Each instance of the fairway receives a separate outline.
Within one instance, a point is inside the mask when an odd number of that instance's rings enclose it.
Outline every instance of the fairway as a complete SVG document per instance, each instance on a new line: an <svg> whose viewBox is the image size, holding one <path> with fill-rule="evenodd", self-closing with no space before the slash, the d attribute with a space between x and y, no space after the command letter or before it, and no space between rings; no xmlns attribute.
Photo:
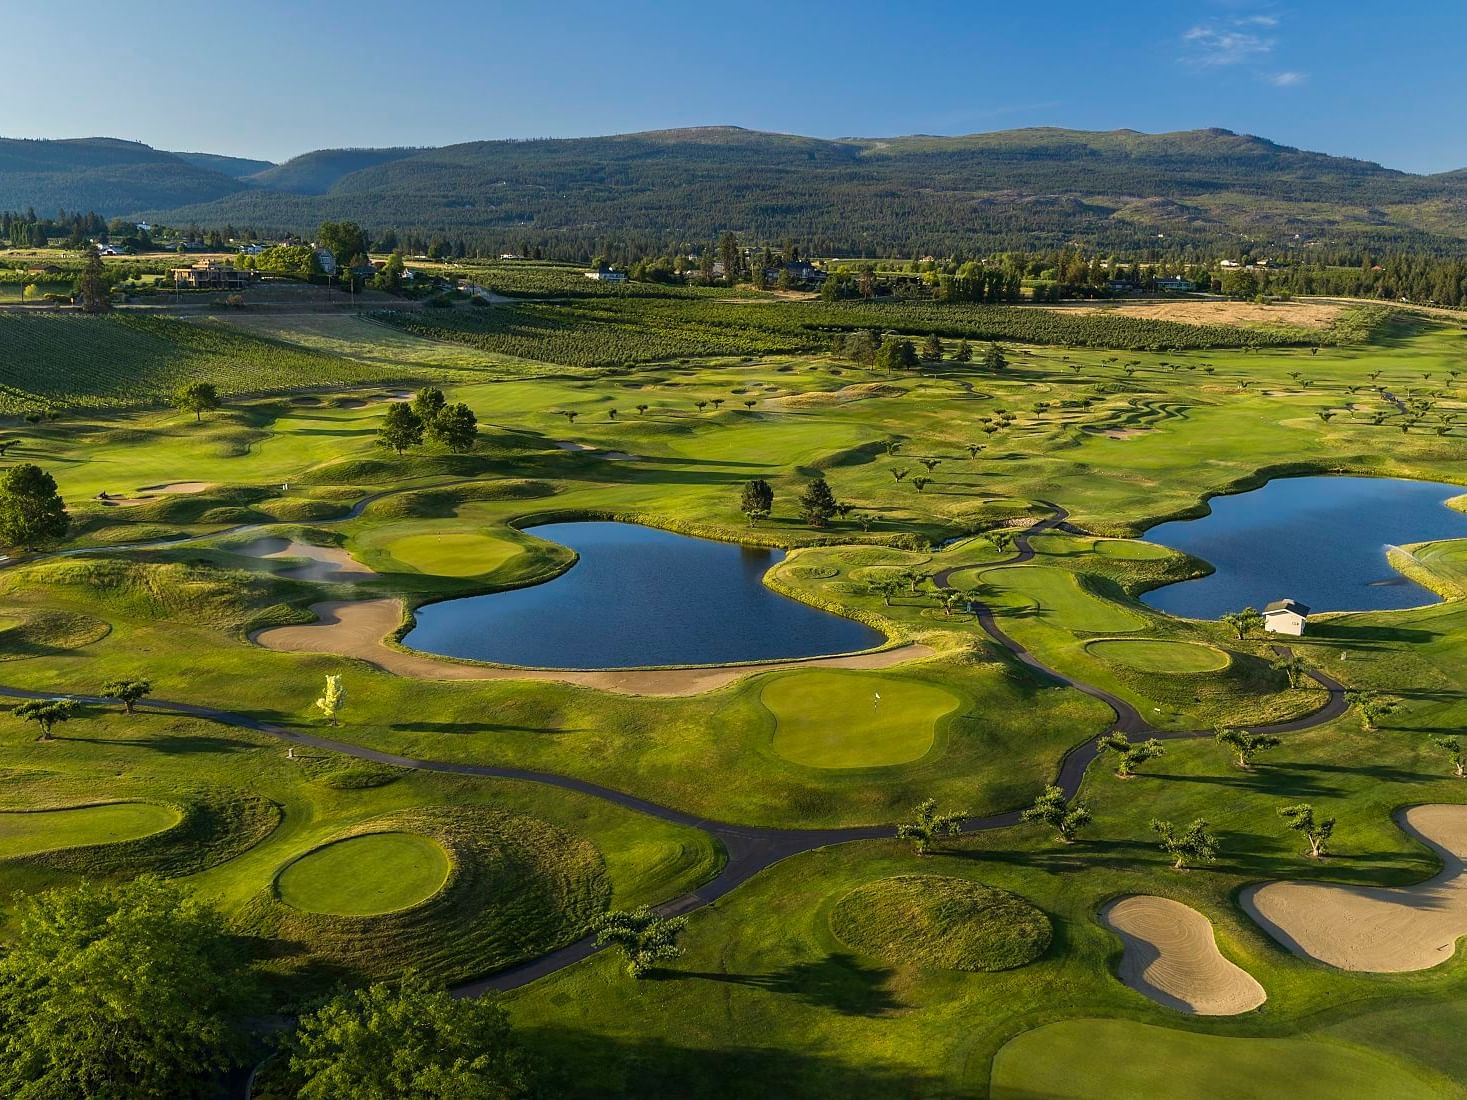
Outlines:
<svg viewBox="0 0 1467 1100"><path fill-rule="evenodd" d="M879 676L810 670L772 678L759 696L776 721L772 747L779 756L796 763L819 768L852 768L890 766L920 759L932 748L939 722L961 705L961 699L944 689L916 681Z"/></svg>
<svg viewBox="0 0 1467 1100"><path fill-rule="evenodd" d="M1144 624L1139 617L1116 605L1084 590L1075 574L1053 566L1027 565L987 569L977 576L981 582L1028 598L1038 604L1040 618L1071 631L1116 632L1136 629Z"/></svg>
<svg viewBox="0 0 1467 1100"><path fill-rule="evenodd" d="M1159 560L1167 558L1173 551L1163 546L1138 540L1102 539L1095 542L1094 549L1098 555L1116 560L1137 561Z"/></svg>
<svg viewBox="0 0 1467 1100"><path fill-rule="evenodd" d="M287 904L310 913L363 916L399 911L417 905L437 892L449 876L450 862L442 846L424 835L401 832L382 832L344 839L314 850L289 864L276 879L279 897Z"/></svg>
<svg viewBox="0 0 1467 1100"><path fill-rule="evenodd" d="M1144 639L1103 639L1089 642L1085 648L1091 653L1102 658L1140 671L1179 674L1209 672L1226 668L1231 660L1226 652L1206 645L1180 641Z"/></svg>
<svg viewBox="0 0 1467 1100"><path fill-rule="evenodd" d="M1000 971L1024 966L1041 956L1049 947L1053 932L1049 920L1042 912L1020 896L965 879L934 875L901 875L865 884L845 895L831 912L830 925L837 938L854 949L889 962L927 968L966 971Z"/></svg>
<svg viewBox="0 0 1467 1100"><path fill-rule="evenodd" d="M44 851L133 840L163 831L178 822L179 814L170 807L148 802L121 802L109 804L32 812L0 812L0 859Z"/></svg>
<svg viewBox="0 0 1467 1100"><path fill-rule="evenodd" d="M477 532L446 532L440 533L427 533L408 535L387 541L382 547L394 560L417 572L439 576L468 577L488 574L523 552L523 548L509 540Z"/></svg>
<svg viewBox="0 0 1467 1100"><path fill-rule="evenodd" d="M1427 1100L1444 1095L1386 1058L1331 1042L1301 1039L1249 1039L1204 1035L1120 1020L1072 1020L1040 1027L1005 1044L993 1061L991 1100L1129 1100L1141 1096L1165 1097L1169 1100L1211 1100L1223 1096L1236 1100L1270 1100L1284 1095L1297 1100L1333 1100L1347 1096L1390 1097L1394 1100Z"/></svg>

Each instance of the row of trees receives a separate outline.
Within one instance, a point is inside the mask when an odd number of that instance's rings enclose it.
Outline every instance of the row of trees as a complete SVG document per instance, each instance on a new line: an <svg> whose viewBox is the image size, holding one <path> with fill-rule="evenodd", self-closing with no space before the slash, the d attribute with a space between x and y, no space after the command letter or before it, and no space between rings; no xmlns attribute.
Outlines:
<svg viewBox="0 0 1467 1100"><path fill-rule="evenodd" d="M837 514L849 514L850 508L837 501L827 481L823 478L816 478L804 488L797 499L800 516L811 528L825 528ZM772 513L775 497L773 489L764 479L755 479L745 484L741 492L740 509L752 527Z"/></svg>

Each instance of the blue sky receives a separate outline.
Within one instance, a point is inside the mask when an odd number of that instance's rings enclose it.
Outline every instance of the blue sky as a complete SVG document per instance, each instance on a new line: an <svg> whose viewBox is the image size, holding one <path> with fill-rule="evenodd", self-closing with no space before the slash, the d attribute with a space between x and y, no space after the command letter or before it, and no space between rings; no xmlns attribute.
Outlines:
<svg viewBox="0 0 1467 1100"><path fill-rule="evenodd" d="M1324 152L1360 157L1414 172L1467 167L1466 3L1461 0L1282 2L1243 0L1049 2L774 2L708 3L703 0L519 3L249 0L241 5L175 0L73 0L65 5L7 4L6 102L0 133L12 137L116 136L171 148L280 159L318 147L437 144L504 137L572 136L721 123L827 137L970 132L1038 125L1155 131L1221 126ZM190 76L236 82L244 94L194 94Z"/></svg>

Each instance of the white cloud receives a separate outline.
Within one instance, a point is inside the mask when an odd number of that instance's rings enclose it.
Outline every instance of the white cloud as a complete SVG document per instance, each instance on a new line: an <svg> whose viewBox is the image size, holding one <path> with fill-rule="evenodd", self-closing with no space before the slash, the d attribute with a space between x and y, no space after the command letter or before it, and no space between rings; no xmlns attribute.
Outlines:
<svg viewBox="0 0 1467 1100"><path fill-rule="evenodd" d="M1268 82L1278 87L1293 87L1301 85L1307 82L1308 77L1306 73L1290 70L1272 74L1267 78Z"/></svg>
<svg viewBox="0 0 1467 1100"><path fill-rule="evenodd" d="M1199 24L1185 31L1182 36L1184 52L1183 60L1199 67L1208 68L1235 65L1271 53L1275 44L1273 39L1242 28L1250 24L1242 20L1235 20L1225 24Z"/></svg>

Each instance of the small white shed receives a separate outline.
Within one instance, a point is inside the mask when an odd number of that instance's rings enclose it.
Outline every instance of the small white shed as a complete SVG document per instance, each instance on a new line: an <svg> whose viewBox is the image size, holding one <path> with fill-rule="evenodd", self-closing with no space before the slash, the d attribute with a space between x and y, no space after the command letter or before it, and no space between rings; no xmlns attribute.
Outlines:
<svg viewBox="0 0 1467 1100"><path fill-rule="evenodd" d="M1291 599L1282 599L1268 603L1264 609L1265 631L1295 636L1300 636L1304 633L1310 608Z"/></svg>

